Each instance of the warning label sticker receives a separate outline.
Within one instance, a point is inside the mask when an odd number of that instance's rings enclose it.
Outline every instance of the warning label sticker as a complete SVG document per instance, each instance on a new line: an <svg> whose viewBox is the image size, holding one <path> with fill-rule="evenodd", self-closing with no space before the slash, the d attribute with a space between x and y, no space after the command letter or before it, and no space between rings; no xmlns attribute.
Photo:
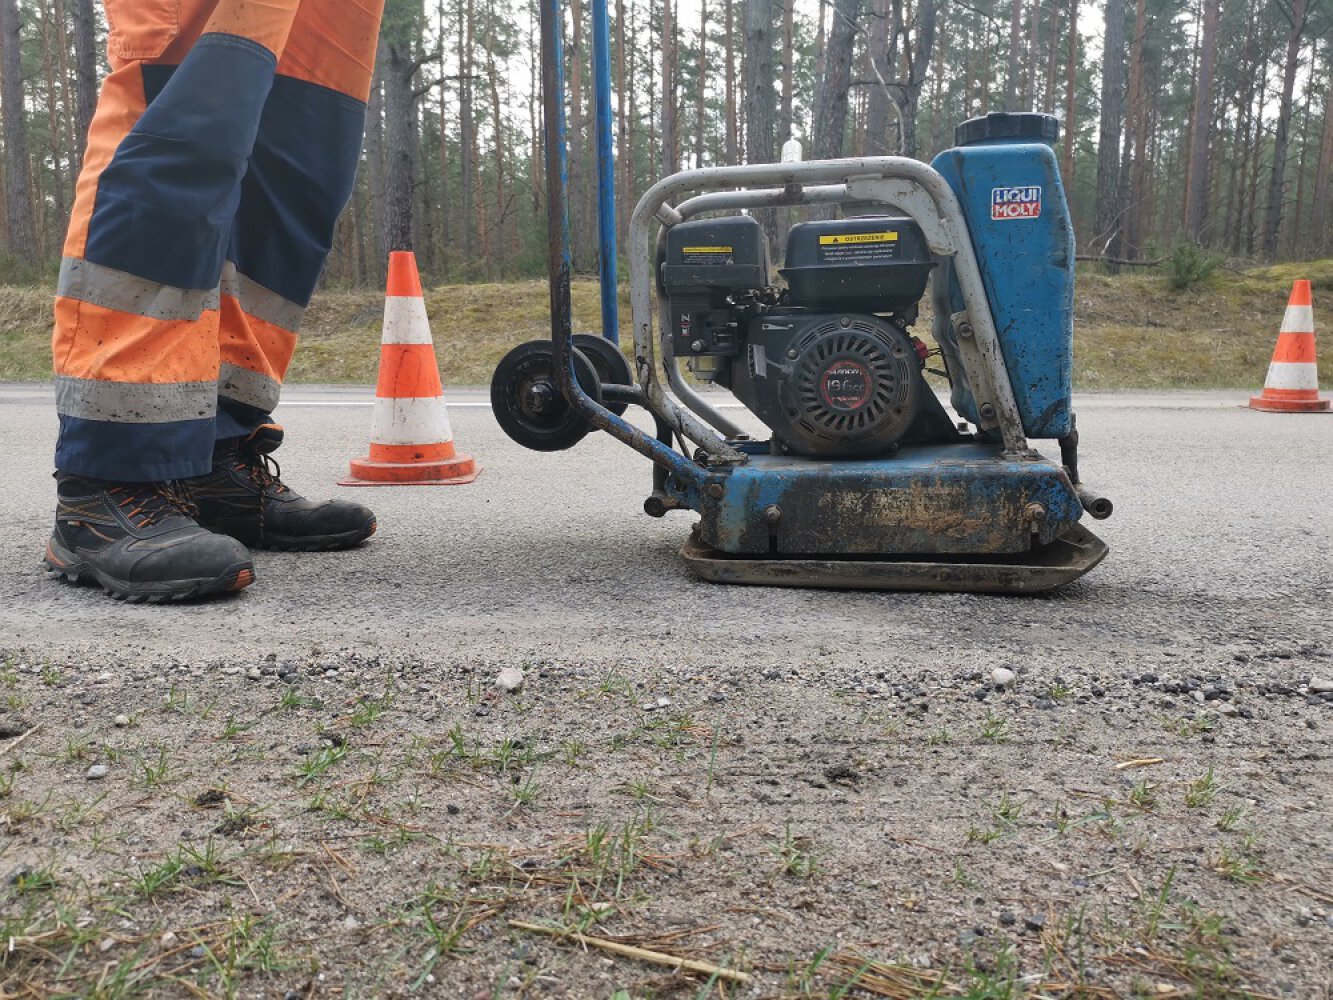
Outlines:
<svg viewBox="0 0 1333 1000"><path fill-rule="evenodd" d="M734 249L730 246L697 246L681 248L682 263L686 265L725 265L734 263Z"/></svg>
<svg viewBox="0 0 1333 1000"><path fill-rule="evenodd" d="M866 263L896 259L898 255L899 231L880 231L878 232L829 234L819 236L819 258L822 263Z"/></svg>
<svg viewBox="0 0 1333 1000"><path fill-rule="evenodd" d="M1002 187L992 189L992 220L1002 221L1039 218L1041 214L1042 188L1038 186L1023 186L1021 187Z"/></svg>

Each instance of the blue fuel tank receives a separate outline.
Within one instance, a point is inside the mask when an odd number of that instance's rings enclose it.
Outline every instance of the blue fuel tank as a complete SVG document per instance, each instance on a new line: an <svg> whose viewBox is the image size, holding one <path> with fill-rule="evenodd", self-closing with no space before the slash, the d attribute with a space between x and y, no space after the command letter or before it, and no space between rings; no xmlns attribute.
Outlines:
<svg viewBox="0 0 1333 1000"><path fill-rule="evenodd" d="M970 120L957 127L956 146L939 154L931 164L950 184L961 203L993 314L993 319L1026 435L1033 438L1059 438L1072 431L1072 385L1074 253L1073 230L1053 146L1058 134L1058 121L1048 114L998 114ZM963 309L962 298L955 281L951 291L953 311ZM962 410L975 405L965 391ZM975 422L974 411L962 414Z"/></svg>

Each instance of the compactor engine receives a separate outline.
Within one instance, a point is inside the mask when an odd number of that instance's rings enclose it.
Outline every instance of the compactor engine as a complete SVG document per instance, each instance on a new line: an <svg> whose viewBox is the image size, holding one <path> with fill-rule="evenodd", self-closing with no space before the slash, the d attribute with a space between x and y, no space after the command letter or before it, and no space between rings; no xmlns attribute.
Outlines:
<svg viewBox="0 0 1333 1000"><path fill-rule="evenodd" d="M729 389L772 430L776 453L818 457L883 455L904 444L955 441L958 431L922 377L929 348L910 331L934 264L919 228L909 217L871 216L797 224L790 230L785 247L784 289L772 285L766 237L752 216L683 222L667 233L660 289L668 299L673 351L699 377Z"/></svg>

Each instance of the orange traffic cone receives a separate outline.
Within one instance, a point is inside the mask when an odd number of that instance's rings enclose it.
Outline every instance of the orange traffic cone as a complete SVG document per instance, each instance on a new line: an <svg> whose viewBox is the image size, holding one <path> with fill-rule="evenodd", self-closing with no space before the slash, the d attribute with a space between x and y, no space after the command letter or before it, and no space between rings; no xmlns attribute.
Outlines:
<svg viewBox="0 0 1333 1000"><path fill-rule="evenodd" d="M1330 401L1319 397L1315 339L1310 280L1298 280L1294 283L1275 350L1261 395L1250 398L1249 407L1258 410L1280 412L1325 412L1330 410Z"/></svg>
<svg viewBox="0 0 1333 1000"><path fill-rule="evenodd" d="M415 258L411 252L393 252L390 259L379 372L369 454L350 463L350 477L339 484L347 486L412 485L453 485L473 482L481 472L473 458L456 453Z"/></svg>

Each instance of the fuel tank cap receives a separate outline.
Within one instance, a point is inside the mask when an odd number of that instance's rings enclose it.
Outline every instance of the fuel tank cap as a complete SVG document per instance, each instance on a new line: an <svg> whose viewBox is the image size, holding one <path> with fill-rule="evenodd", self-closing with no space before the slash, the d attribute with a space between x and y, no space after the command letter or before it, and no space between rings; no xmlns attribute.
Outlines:
<svg viewBox="0 0 1333 1000"><path fill-rule="evenodd" d="M1007 112L994 112L983 116L970 119L957 126L955 136L955 145L964 146L980 143L1012 140L1053 143L1059 139L1059 120L1053 115L1034 112L1011 113Z"/></svg>

